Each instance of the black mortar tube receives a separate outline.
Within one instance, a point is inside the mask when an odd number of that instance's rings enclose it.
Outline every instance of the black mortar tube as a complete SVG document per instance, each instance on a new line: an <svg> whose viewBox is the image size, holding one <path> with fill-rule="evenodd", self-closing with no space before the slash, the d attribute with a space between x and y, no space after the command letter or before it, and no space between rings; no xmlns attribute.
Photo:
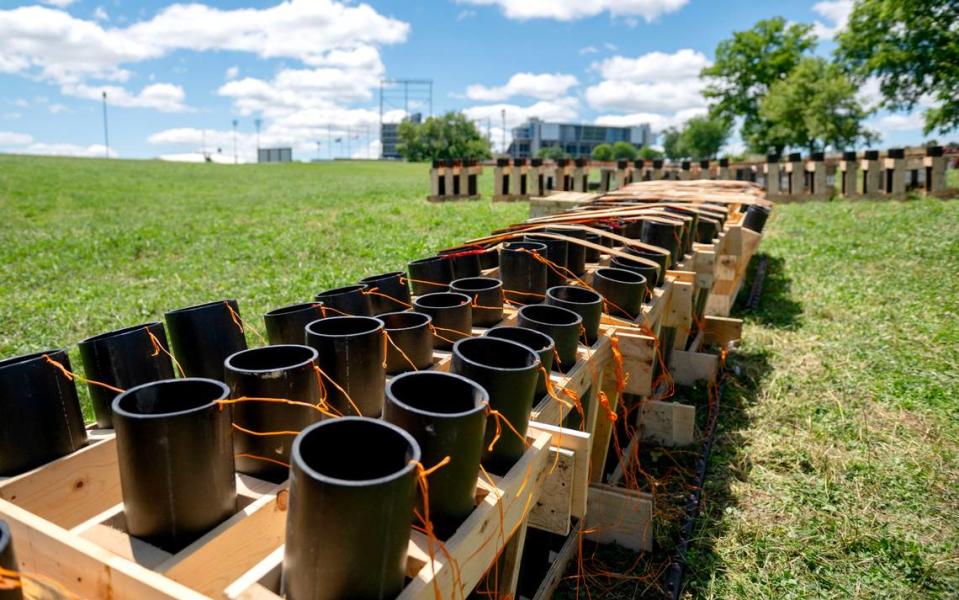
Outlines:
<svg viewBox="0 0 959 600"><path fill-rule="evenodd" d="M75 385L63 372L47 361L45 356L61 364L66 370L73 372L65 350L50 350L0 361L0 452L0 476L16 475L73 452L86 444L87 436Z"/></svg>
<svg viewBox="0 0 959 600"><path fill-rule="evenodd" d="M292 450L293 456L282 575L281 594L291 600L334 600L342 598L387 599L396 597L403 588L416 494L417 463L421 460L420 448L412 436L400 428L380 420L360 417L344 417L322 421L309 427L296 437Z"/></svg>
<svg viewBox="0 0 959 600"><path fill-rule="evenodd" d="M400 427L412 435L421 448L423 464L428 467L440 463L446 456L450 457L450 463L433 473L429 480L429 511L438 536L445 539L451 535L474 509L476 488L487 420L488 394L480 385L464 377L450 373L431 371L424 371L398 375L387 384L384 420ZM424 499L421 494L418 504L422 507Z"/></svg>
<svg viewBox="0 0 959 600"><path fill-rule="evenodd" d="M287 400L315 406L321 401L316 370L317 350L304 345L273 345L242 351L227 358L225 362L225 382L230 389L230 398L263 398ZM280 463L289 464L293 435L259 435L247 433L243 430L259 433L298 432L320 419L323 415L316 409L301 405L250 400L232 405L233 422L243 429L236 429L233 434L236 468L238 472L277 483L287 480L289 468Z"/></svg>
<svg viewBox="0 0 959 600"><path fill-rule="evenodd" d="M114 399L113 406L119 470L127 531L131 535L172 553L181 549L232 515L236 509L236 495L231 410L217 402L228 397L229 389L223 382L212 379L187 378L148 383L128 390Z"/></svg>
<svg viewBox="0 0 959 600"><path fill-rule="evenodd" d="M173 349L173 355L183 370L186 377L195 377L221 380L223 376L223 361L230 355L247 348L247 342L242 328L238 322L240 312L236 300L230 299L207 303L167 312L165 316L166 326Z"/></svg>

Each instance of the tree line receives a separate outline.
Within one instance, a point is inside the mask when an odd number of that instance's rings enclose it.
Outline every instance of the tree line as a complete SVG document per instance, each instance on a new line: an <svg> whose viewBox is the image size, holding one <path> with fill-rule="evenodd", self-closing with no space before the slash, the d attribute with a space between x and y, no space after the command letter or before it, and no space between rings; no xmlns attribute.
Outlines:
<svg viewBox="0 0 959 600"><path fill-rule="evenodd" d="M780 17L762 20L718 44L713 63L699 74L706 84L703 93L709 104L708 113L661 131L662 153L648 147L638 148L626 142L599 145L592 151L593 160L670 158L699 160L717 157L736 126L749 154L782 153L788 149L809 151L842 150L876 142L880 134L866 126L867 119L882 107L893 111L925 109L923 134L948 133L959 126L959 0L855 0L845 29L835 38L836 48L828 57L817 54L817 40L811 25L788 22ZM462 114L450 113L418 124L404 123L400 126L398 151L409 160L490 156L490 145ZM859 93L871 82L878 84L879 97L874 104ZM538 157L555 159L566 156L559 147L540 148Z"/></svg>

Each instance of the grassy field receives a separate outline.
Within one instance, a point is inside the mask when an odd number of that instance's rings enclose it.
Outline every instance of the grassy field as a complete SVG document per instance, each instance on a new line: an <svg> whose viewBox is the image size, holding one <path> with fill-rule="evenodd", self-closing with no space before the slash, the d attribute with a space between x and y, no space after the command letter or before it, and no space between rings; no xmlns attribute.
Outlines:
<svg viewBox="0 0 959 600"><path fill-rule="evenodd" d="M770 262L758 310L738 313L747 321L742 349L732 360L743 374L726 392L702 518L690 558L688 595L707 598L946 598L959 591L959 203L923 200L900 203L838 202L783 205L773 215L761 250ZM86 336L161 317L164 310L228 296L236 297L248 317L366 275L402 267L407 260L525 217L526 204L426 204L426 168L421 165L345 164L241 167L6 157L0 158L0 357L71 344Z"/></svg>

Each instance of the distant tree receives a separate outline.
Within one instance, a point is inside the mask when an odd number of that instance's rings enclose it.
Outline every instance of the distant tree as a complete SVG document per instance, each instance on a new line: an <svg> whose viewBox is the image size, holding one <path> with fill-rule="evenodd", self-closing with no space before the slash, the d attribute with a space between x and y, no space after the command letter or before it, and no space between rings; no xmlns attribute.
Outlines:
<svg viewBox="0 0 959 600"><path fill-rule="evenodd" d="M924 134L934 131L944 133L959 126L959 7L957 0L856 0L846 28L838 37L837 59L860 78L874 76L879 78L884 107L894 110L912 110L926 96L932 96L938 106L925 111Z"/></svg>
<svg viewBox="0 0 959 600"><path fill-rule="evenodd" d="M717 116L700 116L689 119L684 126L680 136L680 145L686 155L695 160L714 158L728 138L730 133L730 123L725 118Z"/></svg>
<svg viewBox="0 0 959 600"><path fill-rule="evenodd" d="M789 147L802 148L813 151L832 147L840 150L855 145L859 140L868 143L877 140L876 134L866 128L863 123L870 111L863 107L857 96L858 87L847 78L838 66L818 57L804 59L787 78L773 84L768 95L760 102L760 117L771 125L764 139L778 148Z"/></svg>
<svg viewBox="0 0 959 600"><path fill-rule="evenodd" d="M476 126L461 113L450 112L438 117L431 117L419 125L405 121L398 126L397 152L411 162L442 159L455 159L468 157L477 158L489 158L491 155L488 141L482 136Z"/></svg>
<svg viewBox="0 0 959 600"><path fill-rule="evenodd" d="M617 141L612 147L613 158L617 160L635 160L638 155L638 149L633 145L624 141Z"/></svg>
<svg viewBox="0 0 959 600"><path fill-rule="evenodd" d="M711 101L711 113L732 122L736 117L743 117L741 135L755 151L764 153L770 144L768 133L771 124L760 116L759 104L773 84L784 79L799 63L804 55L816 46L811 25L788 24L782 17L758 21L750 30L734 33L731 39L723 40L717 47L713 64L703 69L701 74L708 82L703 95Z"/></svg>
<svg viewBox="0 0 959 600"><path fill-rule="evenodd" d="M645 160L651 160L658 159L663 157L663 152L658 151L649 146L643 146L638 153L638 158Z"/></svg>
<svg viewBox="0 0 959 600"><path fill-rule="evenodd" d="M665 156L671 160L675 160L687 157L687 152L682 144L682 133L677 127L669 127L662 132L662 143Z"/></svg>
<svg viewBox="0 0 959 600"><path fill-rule="evenodd" d="M613 147L608 144L601 144L595 147L594 147L591 153L591 159L598 161L609 161L613 159Z"/></svg>
<svg viewBox="0 0 959 600"><path fill-rule="evenodd" d="M541 158L547 160L555 160L564 158L568 158L568 154L562 150L561 146L543 146L537 152L537 158Z"/></svg>

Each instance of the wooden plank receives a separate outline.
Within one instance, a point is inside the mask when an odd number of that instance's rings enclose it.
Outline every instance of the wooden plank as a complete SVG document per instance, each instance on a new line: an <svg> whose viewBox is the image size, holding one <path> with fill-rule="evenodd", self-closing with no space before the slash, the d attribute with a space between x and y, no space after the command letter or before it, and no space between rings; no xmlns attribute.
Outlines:
<svg viewBox="0 0 959 600"><path fill-rule="evenodd" d="M670 372L675 383L683 385L693 385L698 381L714 382L718 376L719 368L719 359L716 355L705 353L673 350L670 364Z"/></svg>
<svg viewBox="0 0 959 600"><path fill-rule="evenodd" d="M544 484L542 492L536 502L529 515L529 524L538 529L560 535L568 535L570 528L570 524L572 500L572 491L575 485L575 453L561 448L551 447L550 465L548 469L548 476Z"/></svg>
<svg viewBox="0 0 959 600"><path fill-rule="evenodd" d="M569 563L577 553L579 549L580 530L578 529L570 534L557 554L534 596L532 600L548 600L553 597L554 593L564 576Z"/></svg>
<svg viewBox="0 0 959 600"><path fill-rule="evenodd" d="M501 577L501 584L498 597L503 598L515 598L518 585L518 582L529 522L526 520L514 535L513 539L504 551L504 568Z"/></svg>
<svg viewBox="0 0 959 600"><path fill-rule="evenodd" d="M656 361L656 353L657 341L655 337L637 333L633 330L615 329L612 335L617 341L619 349L623 356L623 368L628 377L626 383L626 393L641 395L647 395L651 393L652 379Z"/></svg>
<svg viewBox="0 0 959 600"><path fill-rule="evenodd" d="M405 600L415 598L430 600L434 599L434 581L440 590L448 591L443 597L463 597L473 589L499 554L499 550L513 534L525 526L528 512L538 497L548 470L548 446L551 436L536 434L528 451L501 481L502 487L487 495L466 521L446 543L446 547L457 560L458 566L456 573L442 552L432 564L425 565L398 597Z"/></svg>
<svg viewBox="0 0 959 600"><path fill-rule="evenodd" d="M615 423L610 419L608 410L604 408L598 412L593 433L593 442L590 461L589 478L591 482L598 482L602 480L603 473L611 437L612 428ZM616 390L615 366L610 362L605 366L602 382L602 390L608 399L609 407L614 413L619 400Z"/></svg>
<svg viewBox="0 0 959 600"><path fill-rule="evenodd" d="M590 462L590 453L592 445L592 437L590 433L533 422L530 422L530 429L552 435L551 446L571 451L575 457L575 473L571 495L572 501L572 515L580 519L585 513L587 506L586 500Z"/></svg>
<svg viewBox="0 0 959 600"><path fill-rule="evenodd" d="M69 455L56 460L36 469L0 482L0 498L7 500L42 518L65 528L71 528L104 511L122 501L116 454L116 437L112 434Z"/></svg>
<svg viewBox="0 0 959 600"><path fill-rule="evenodd" d="M589 502L585 531L588 539L604 544L615 543L633 551L651 551L653 542L653 497L649 494L593 483L590 487Z"/></svg>
<svg viewBox="0 0 959 600"><path fill-rule="evenodd" d="M695 418L696 410L694 406L675 402L669 402L646 400L641 403L640 412L640 429L643 439L652 441L665 446L674 447L681 447L691 445L695 440Z"/></svg>
<svg viewBox="0 0 959 600"><path fill-rule="evenodd" d="M62 527L38 517L6 500L0 500L0 517L10 525L21 570L40 574L57 582L72 593L85 598L132 598L146 600L162 599L205 600L204 596L188 588L146 568L116 555L90 541L71 534Z"/></svg>
<svg viewBox="0 0 959 600"><path fill-rule="evenodd" d="M211 597L220 597L230 584L278 546L284 544L288 501L288 491L284 483L281 487L274 486L274 492L262 496L158 567L166 576Z"/></svg>
<svg viewBox="0 0 959 600"><path fill-rule="evenodd" d="M742 339L743 320L718 316L705 316L704 323L705 343L710 344L724 346L733 341Z"/></svg>
<svg viewBox="0 0 959 600"><path fill-rule="evenodd" d="M277 599L281 584L282 566L285 546L280 546L274 550L266 557L228 586L224 592L224 597L230 600L248 600Z"/></svg>

